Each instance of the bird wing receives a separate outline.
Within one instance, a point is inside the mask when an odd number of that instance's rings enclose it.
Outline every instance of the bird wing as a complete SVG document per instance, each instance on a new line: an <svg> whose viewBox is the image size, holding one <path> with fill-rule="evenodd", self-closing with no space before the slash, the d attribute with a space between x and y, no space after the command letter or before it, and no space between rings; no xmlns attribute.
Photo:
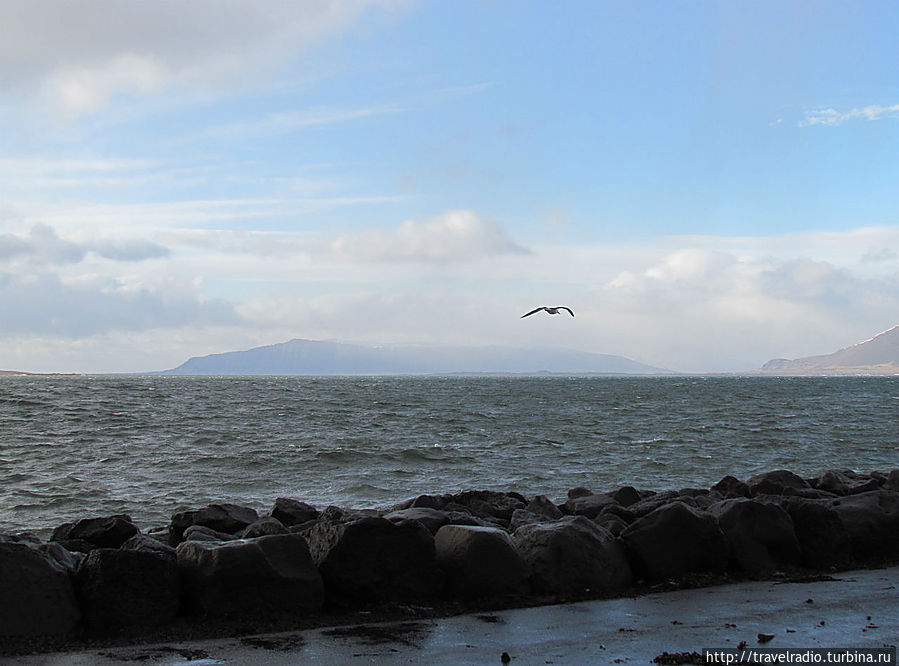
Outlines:
<svg viewBox="0 0 899 666"><path fill-rule="evenodd" d="M544 307L539 307L521 316L521 318L523 318L529 316L538 312L544 309Z"/></svg>
<svg viewBox="0 0 899 666"><path fill-rule="evenodd" d="M565 306L558 306L557 310L558 309L561 309L566 310L573 318L574 316L574 315L573 311L569 308Z"/></svg>

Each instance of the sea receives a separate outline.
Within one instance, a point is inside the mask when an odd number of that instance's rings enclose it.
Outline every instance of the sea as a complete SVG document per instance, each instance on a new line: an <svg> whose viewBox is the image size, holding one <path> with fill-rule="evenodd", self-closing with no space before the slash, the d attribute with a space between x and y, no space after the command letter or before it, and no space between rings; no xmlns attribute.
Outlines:
<svg viewBox="0 0 899 666"><path fill-rule="evenodd" d="M0 531L28 531L47 538L55 526L81 518L127 513L143 530L167 525L173 513L226 501L267 511L277 497L292 497L320 507L384 508L418 495L485 489L546 496L560 503L572 487L584 486L598 493L626 485L655 490L710 486L728 474L744 479L763 471L785 468L809 477L830 469L885 472L899 466L899 377L776 378L772 377L470 377L466 376L302 377L43 376L4 376L0 378Z"/></svg>

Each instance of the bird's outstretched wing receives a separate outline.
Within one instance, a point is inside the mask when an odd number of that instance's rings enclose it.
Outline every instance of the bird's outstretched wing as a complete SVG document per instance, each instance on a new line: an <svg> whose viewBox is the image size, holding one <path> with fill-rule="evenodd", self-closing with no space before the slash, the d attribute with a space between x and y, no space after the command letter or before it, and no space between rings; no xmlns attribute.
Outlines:
<svg viewBox="0 0 899 666"><path fill-rule="evenodd" d="M525 314L520 317L521 318L527 317L538 312L539 312L544 309L543 307L539 307Z"/></svg>
<svg viewBox="0 0 899 666"><path fill-rule="evenodd" d="M574 315L573 311L569 308L565 306L558 306L557 310L558 309L565 310L573 317L574 317Z"/></svg>

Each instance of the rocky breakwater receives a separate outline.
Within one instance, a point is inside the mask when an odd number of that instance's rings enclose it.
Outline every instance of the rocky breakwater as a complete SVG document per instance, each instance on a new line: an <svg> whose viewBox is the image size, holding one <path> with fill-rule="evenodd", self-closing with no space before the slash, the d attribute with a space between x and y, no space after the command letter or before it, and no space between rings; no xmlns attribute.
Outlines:
<svg viewBox="0 0 899 666"><path fill-rule="evenodd" d="M342 612L408 604L465 607L615 595L640 583L694 581L710 574L743 578L764 577L776 572L831 571L848 567L899 562L899 468L889 473L828 471L815 478L802 478L786 470L767 472L742 481L729 475L710 488L654 491L624 487L605 493L575 487L559 505L542 496L528 498L516 492L466 491L454 494L420 496L385 510L318 509L295 499L279 498L264 516L247 507L224 503L175 514L168 526L142 531L125 515L85 519L59 526L47 543L27 534L0 533L0 640L50 636L101 639L125 630L163 630L174 622L202 624L271 617L307 623Z"/></svg>

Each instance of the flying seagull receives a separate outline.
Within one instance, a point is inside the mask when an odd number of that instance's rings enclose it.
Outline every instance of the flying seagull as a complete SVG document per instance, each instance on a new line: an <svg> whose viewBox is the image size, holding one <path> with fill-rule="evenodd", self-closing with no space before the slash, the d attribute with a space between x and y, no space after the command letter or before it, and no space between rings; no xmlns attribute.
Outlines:
<svg viewBox="0 0 899 666"><path fill-rule="evenodd" d="M543 306L535 309L521 316L521 318L527 317L541 311L545 311L551 315L558 315L560 310L564 310L568 312L574 318L574 312L569 308L565 306L557 306L553 307Z"/></svg>

